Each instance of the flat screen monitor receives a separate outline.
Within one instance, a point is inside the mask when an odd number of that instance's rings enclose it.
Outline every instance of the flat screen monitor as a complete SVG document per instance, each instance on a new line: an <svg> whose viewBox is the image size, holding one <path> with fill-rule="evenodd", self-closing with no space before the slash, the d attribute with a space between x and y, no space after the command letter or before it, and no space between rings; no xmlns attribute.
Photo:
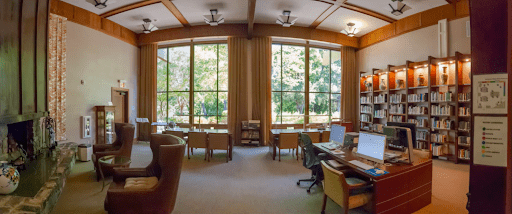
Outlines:
<svg viewBox="0 0 512 214"><path fill-rule="evenodd" d="M416 145L416 125L413 123L392 122L391 122L387 122L387 126L394 126L408 128L410 129L412 137L412 145ZM397 133L399 134L399 138L400 140L395 143L399 143L401 145L397 145L395 146L400 146L406 148L410 147L409 146L407 139L406 133Z"/></svg>
<svg viewBox="0 0 512 214"><path fill-rule="evenodd" d="M379 163L384 163L384 155L386 140L386 136L384 135L372 133L362 132L360 132L359 136L359 140L357 148L357 151L358 155L369 160Z"/></svg>
<svg viewBox="0 0 512 214"><path fill-rule="evenodd" d="M332 125L329 140L330 142L340 144L338 145L343 145L345 136L345 133L346 127L338 125Z"/></svg>

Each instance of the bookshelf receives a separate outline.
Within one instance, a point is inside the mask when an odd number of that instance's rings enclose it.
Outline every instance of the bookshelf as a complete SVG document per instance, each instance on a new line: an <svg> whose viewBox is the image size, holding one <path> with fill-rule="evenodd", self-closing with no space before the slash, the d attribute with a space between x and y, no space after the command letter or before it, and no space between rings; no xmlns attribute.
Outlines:
<svg viewBox="0 0 512 214"><path fill-rule="evenodd" d="M407 61L405 65L396 66L388 64L387 69L373 69L371 74L361 72L360 79L360 95L361 115L360 126L361 130L382 133L382 127L389 121L415 123L417 128L415 149L430 150L434 158L452 161L456 163L469 163L469 157L471 146L470 130L471 124L471 56L456 52L455 56L440 58L429 57L426 61L417 62ZM369 82L372 87L367 87ZM385 87L381 87L384 83Z"/></svg>

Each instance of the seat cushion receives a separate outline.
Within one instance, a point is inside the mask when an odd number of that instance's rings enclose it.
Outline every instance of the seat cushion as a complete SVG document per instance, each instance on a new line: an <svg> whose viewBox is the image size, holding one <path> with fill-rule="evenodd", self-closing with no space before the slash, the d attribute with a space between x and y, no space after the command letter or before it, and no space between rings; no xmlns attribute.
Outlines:
<svg viewBox="0 0 512 214"><path fill-rule="evenodd" d="M367 182L363 180L355 177L348 177L350 178L346 178L346 181L348 185L355 185L363 183L365 183Z"/></svg>
<svg viewBox="0 0 512 214"><path fill-rule="evenodd" d="M154 188L157 184L158 182L158 178L156 177L136 177L132 178L128 178L126 179L126 183L124 187L125 190L145 190Z"/></svg>
<svg viewBox="0 0 512 214"><path fill-rule="evenodd" d="M349 195L352 196L353 196L361 194L368 193L372 192L373 186L369 185L355 189L351 189ZM366 183L366 181L353 177L349 177L351 178L346 178L347 184L350 185L355 185L359 184Z"/></svg>
<svg viewBox="0 0 512 214"><path fill-rule="evenodd" d="M366 193L364 194L360 194L352 196L349 197L349 209L353 209L364 205L368 203L371 199L372 195L371 193Z"/></svg>

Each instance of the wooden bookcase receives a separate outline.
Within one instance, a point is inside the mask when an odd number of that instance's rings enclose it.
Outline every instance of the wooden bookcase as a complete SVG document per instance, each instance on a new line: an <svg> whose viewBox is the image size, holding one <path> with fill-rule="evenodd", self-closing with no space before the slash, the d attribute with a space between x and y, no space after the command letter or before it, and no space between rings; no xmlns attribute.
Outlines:
<svg viewBox="0 0 512 214"><path fill-rule="evenodd" d="M434 158L448 160L457 163L469 163L469 156L471 145L470 135L471 111L471 65L471 56L456 52L455 56L444 58L429 57L427 61L416 62L406 61L405 65L396 66L388 65L386 70L374 69L370 75L361 72L360 79L360 130L382 133L382 128L388 121L395 122L407 122L417 124L415 149L431 150ZM365 83L372 83L371 87L367 88ZM382 83L387 87L380 87ZM366 100L370 102L362 102Z"/></svg>

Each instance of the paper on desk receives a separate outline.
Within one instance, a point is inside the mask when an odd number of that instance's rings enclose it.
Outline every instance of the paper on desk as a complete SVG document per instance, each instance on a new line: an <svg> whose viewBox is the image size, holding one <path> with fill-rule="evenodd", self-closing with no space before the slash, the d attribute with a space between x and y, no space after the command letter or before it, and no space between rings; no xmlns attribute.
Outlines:
<svg viewBox="0 0 512 214"><path fill-rule="evenodd" d="M344 152L340 150L335 150L331 151L331 153L336 155L343 154L344 154Z"/></svg>

